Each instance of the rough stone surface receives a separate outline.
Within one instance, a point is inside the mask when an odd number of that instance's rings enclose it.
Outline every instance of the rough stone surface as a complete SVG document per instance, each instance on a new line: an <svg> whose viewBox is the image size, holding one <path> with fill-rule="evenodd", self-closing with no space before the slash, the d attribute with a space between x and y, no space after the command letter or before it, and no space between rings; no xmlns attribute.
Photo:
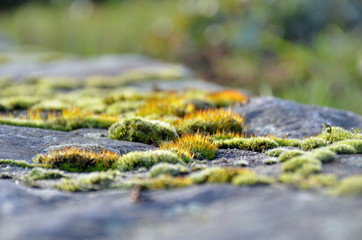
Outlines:
<svg viewBox="0 0 362 240"><path fill-rule="evenodd" d="M347 111L343 111L326 107L322 107L302 104L276 98L268 97L259 97L257 98L251 98L250 102L247 105L233 108L237 112L245 116L246 126L249 133L255 135L266 135L271 134L280 137L285 137L297 138L315 135L321 132L322 128L322 123L328 124L334 126L339 126L346 129L357 128L362 128L362 116Z"/></svg>
<svg viewBox="0 0 362 240"><path fill-rule="evenodd" d="M337 239L360 239L362 234L362 198L333 198L319 192L296 190L278 184L271 187L236 187L229 185L200 185L178 190L168 191L164 190L144 193L149 201L138 203L130 201L128 190L112 190L81 193L67 193L55 190L30 188L23 185L16 179L30 172L28 169L0 165L0 173L5 179L0 179L0 239L13 240L34 240L93 239L111 240L116 239L256 239L274 239L278 240L297 239ZM362 117L350 112L321 107L299 104L280 99L260 97L252 99L247 105L233 107L235 111L245 116L248 132L254 135L274 135L300 138L320 133L322 123L348 128L362 128ZM35 155L61 145L80 145L94 147L101 146L118 150L121 154L132 151L143 151L155 148L145 144L111 140L106 137L108 131L97 129L81 129L69 132L0 125L0 159L24 160L30 163ZM141 68L151 70L169 66L156 61L138 56L108 56L86 60L75 59L50 62L45 64L38 61L11 62L0 67L0 76L11 76L19 81L36 76L55 76L83 78L96 75L114 76L130 69ZM217 151L216 159L207 163L208 166L235 166L241 160L246 161L251 169L257 173L272 176L279 176L282 164L266 165L262 163L267 156L261 153L232 149L222 149ZM323 173L335 173L339 178L362 173L361 155L339 155L333 163L323 165ZM214 90L222 87L206 82L191 79L182 81L138 83L133 86L141 91L155 89L165 90L194 88Z"/></svg>

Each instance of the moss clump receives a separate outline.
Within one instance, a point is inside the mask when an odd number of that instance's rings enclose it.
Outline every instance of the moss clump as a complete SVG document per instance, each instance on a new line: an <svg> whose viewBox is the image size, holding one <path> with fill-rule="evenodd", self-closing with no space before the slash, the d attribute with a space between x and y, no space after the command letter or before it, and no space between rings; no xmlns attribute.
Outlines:
<svg viewBox="0 0 362 240"><path fill-rule="evenodd" d="M26 179L31 181L38 180L57 179L59 179L63 177L66 177L64 173L58 170L50 170L39 168L34 168L26 177Z"/></svg>
<svg viewBox="0 0 362 240"><path fill-rule="evenodd" d="M333 161L336 156L337 155L326 147L324 148L322 148L316 149L311 152L312 156L324 163L330 162Z"/></svg>
<svg viewBox="0 0 362 240"><path fill-rule="evenodd" d="M55 185L55 189L56 188L63 191L69 191L73 192L82 191L91 191L111 188L116 179L119 175L118 171L111 170L104 172L95 172L78 178L66 179L63 178L61 182ZM124 188L130 188L131 184L124 182ZM118 186L122 186L119 184L118 182Z"/></svg>
<svg viewBox="0 0 362 240"><path fill-rule="evenodd" d="M192 135L185 135L176 139L173 142L161 144L160 149L175 151L178 155L184 158L184 156L191 158L198 159L206 159L211 160L215 158L215 154L218 147L212 142L211 142L209 137L201 134L194 134Z"/></svg>
<svg viewBox="0 0 362 240"><path fill-rule="evenodd" d="M243 186L248 185L246 186L257 185L269 185L275 183L275 182L274 178L267 176L262 176L254 174L244 174L236 176L232 179L232 184L238 186Z"/></svg>
<svg viewBox="0 0 362 240"><path fill-rule="evenodd" d="M216 133L211 135L210 138L211 139L215 141L220 140L224 140L237 138L241 138L245 137L245 135L241 133L229 132L221 131L217 131Z"/></svg>
<svg viewBox="0 0 362 240"><path fill-rule="evenodd" d="M179 164L162 163L158 163L160 164L155 165L150 169L149 174L152 177L157 177L161 175L165 175L176 176L185 174L189 172L188 168L183 165Z"/></svg>
<svg viewBox="0 0 362 240"><path fill-rule="evenodd" d="M296 174L286 173L288 174L283 174L279 177L279 181L284 184L295 187L303 189L315 189L319 188L330 187L336 185L338 181L336 176L332 174L321 174L313 175L306 177L300 174Z"/></svg>
<svg viewBox="0 0 362 240"><path fill-rule="evenodd" d="M276 158L270 157L272 158L268 158L263 160L263 164L270 165L271 165L275 164L279 162L280 161Z"/></svg>
<svg viewBox="0 0 362 240"><path fill-rule="evenodd" d="M284 138L280 139L276 138L271 138L274 140L278 143L279 146L292 147L301 147L302 140L298 139L290 139Z"/></svg>
<svg viewBox="0 0 362 240"><path fill-rule="evenodd" d="M237 175L250 174L255 174L249 170L244 168L222 167L210 167L212 168L207 168L198 172L196 172L190 175L190 177L194 183L200 184L201 183L226 183L231 182L232 178Z"/></svg>
<svg viewBox="0 0 362 240"><path fill-rule="evenodd" d="M140 142L148 144L156 143L157 145L163 141L169 141L174 139L177 135L177 134L173 127L166 123L159 121L154 121L136 117L129 117L131 118L126 118L112 125L109 129L109 137L113 139L119 140L123 140L136 142Z"/></svg>
<svg viewBox="0 0 362 240"><path fill-rule="evenodd" d="M243 127L244 119L238 114L231 111L227 111L223 109L211 109L207 110L204 110L189 114L185 116L179 124L177 128L182 133L192 133L213 134L217 132L231 132L242 133Z"/></svg>
<svg viewBox="0 0 362 240"><path fill-rule="evenodd" d="M182 164L184 163L176 154L170 151L158 150L154 151L136 152L131 152L122 156L118 161L117 164L116 164L121 171L132 171L136 170L140 168L144 168L148 169L155 165L159 163L167 163L178 164L176 163Z"/></svg>
<svg viewBox="0 0 362 240"><path fill-rule="evenodd" d="M302 150L307 151L317 148L327 146L328 144L329 143L325 140L321 138L317 137L309 137L311 138L307 138L302 141L301 146Z"/></svg>
<svg viewBox="0 0 362 240"><path fill-rule="evenodd" d="M306 153L300 150L296 149L294 150L288 150L280 154L279 159L280 162L284 162L288 160L289 160L294 157L304 155L302 154Z"/></svg>
<svg viewBox="0 0 362 240"><path fill-rule="evenodd" d="M362 139L362 135L356 132L349 131L344 129L340 127L332 126L327 126L325 125L322 133L319 135L317 136L331 143L349 139Z"/></svg>
<svg viewBox="0 0 362 240"><path fill-rule="evenodd" d="M53 168L57 168L63 170L71 172L83 172L102 171L107 170L114 167L113 164L117 161L119 157L118 153L105 149L97 151L82 149L75 147L67 147L57 150L53 150L49 153L45 154L39 154L34 157L33 161L41 164L45 164Z"/></svg>
<svg viewBox="0 0 362 240"><path fill-rule="evenodd" d="M282 172L286 173L290 172L299 173L303 175L309 175L311 174L320 172L322 169L321 162L317 159L310 156L297 156L284 163L282 167Z"/></svg>
<svg viewBox="0 0 362 240"><path fill-rule="evenodd" d="M0 159L0 165L4 165L13 166L24 168L33 168L37 166L37 165L27 163L26 161L5 159Z"/></svg>
<svg viewBox="0 0 362 240"><path fill-rule="evenodd" d="M166 189L176 189L185 187L193 185L193 183L191 179L186 177L174 177L166 175L162 175L162 176L155 178L141 180L137 181L137 185L140 185L146 187L146 188L151 190Z"/></svg>
<svg viewBox="0 0 362 240"><path fill-rule="evenodd" d="M215 144L220 148L236 148L244 150L257 151L262 151L278 147L278 144L273 140L269 138L263 137L257 137L253 138L239 138L215 141Z"/></svg>
<svg viewBox="0 0 362 240"><path fill-rule="evenodd" d="M362 140L343 140L341 141L340 141L334 144L334 146L339 145L347 145L353 147L356 151L356 153L362 153Z"/></svg>
<svg viewBox="0 0 362 240"><path fill-rule="evenodd" d="M351 176L343 179L336 187L331 189L330 192L330 193L334 195L338 195L353 196L362 195L362 175L354 175L356 176Z"/></svg>
<svg viewBox="0 0 362 240"><path fill-rule="evenodd" d="M289 150L287 148L279 147L278 148L272 149L265 152L266 155L272 157L278 157L283 153Z"/></svg>
<svg viewBox="0 0 362 240"><path fill-rule="evenodd" d="M341 144L337 142L337 143L333 144L327 148L337 154L353 154L357 153L356 149L353 146L345 144Z"/></svg>
<svg viewBox="0 0 362 240"><path fill-rule="evenodd" d="M215 104L216 107L226 107L230 106L234 104L243 104L247 102L248 100L248 96L244 94L239 91L229 89L231 90L223 90L215 92L209 93L206 97Z"/></svg>

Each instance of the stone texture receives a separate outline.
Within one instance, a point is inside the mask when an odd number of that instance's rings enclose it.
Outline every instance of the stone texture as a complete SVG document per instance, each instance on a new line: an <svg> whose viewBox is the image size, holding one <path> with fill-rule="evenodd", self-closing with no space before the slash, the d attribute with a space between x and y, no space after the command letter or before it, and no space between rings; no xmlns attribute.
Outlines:
<svg viewBox="0 0 362 240"><path fill-rule="evenodd" d="M322 123L328 124L334 126L339 126L346 129L357 128L362 128L362 116L360 116L351 112L334 109L326 107L322 107L296 103L294 102L271 97L258 97L256 98L251 98L249 103L246 105L238 107L234 107L233 110L245 116L245 121L248 133L255 135L266 135L271 134L280 137L300 138L306 136L311 136L320 133L322 129Z"/></svg>

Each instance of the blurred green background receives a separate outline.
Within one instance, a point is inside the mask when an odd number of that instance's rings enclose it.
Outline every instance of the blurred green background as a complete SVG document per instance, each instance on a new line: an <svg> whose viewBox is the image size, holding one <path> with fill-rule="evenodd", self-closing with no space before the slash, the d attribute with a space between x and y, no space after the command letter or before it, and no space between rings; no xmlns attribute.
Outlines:
<svg viewBox="0 0 362 240"><path fill-rule="evenodd" d="M88 56L112 53L140 53L167 61L180 62L192 68L199 77L226 85L250 89L254 94L271 95L300 102L346 109L362 114L362 24L362 4L360 0L290 0L286 1L270 0L97 0L0 0L0 34L8 37L19 44L41 46L47 49L78 54Z"/></svg>

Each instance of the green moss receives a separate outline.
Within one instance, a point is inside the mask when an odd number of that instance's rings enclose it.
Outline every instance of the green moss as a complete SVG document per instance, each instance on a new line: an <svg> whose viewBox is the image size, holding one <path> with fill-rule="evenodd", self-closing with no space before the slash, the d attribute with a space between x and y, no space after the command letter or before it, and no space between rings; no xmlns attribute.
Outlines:
<svg viewBox="0 0 362 240"><path fill-rule="evenodd" d="M156 165L152 166L149 173L151 177L157 177L161 175L165 175L176 176L185 174L189 172L188 168L183 165L179 164L161 163L160 163Z"/></svg>
<svg viewBox="0 0 362 240"><path fill-rule="evenodd" d="M325 146L329 145L328 144L328 142L322 138L318 137L309 137L311 138L307 138L302 141L301 146L302 150L307 151L317 148Z"/></svg>
<svg viewBox="0 0 362 240"><path fill-rule="evenodd" d="M272 139L275 140L278 144L279 146L292 147L301 147L302 140L298 139L287 139L285 138L281 139L275 138L277 139Z"/></svg>
<svg viewBox="0 0 362 240"><path fill-rule="evenodd" d="M347 145L353 147L356 151L356 153L362 153L362 140L344 140L340 141L334 144L335 145Z"/></svg>
<svg viewBox="0 0 362 240"><path fill-rule="evenodd" d="M353 154L357 153L356 149L352 146L351 145L343 144L337 142L336 144L333 144L327 148L337 154Z"/></svg>
<svg viewBox="0 0 362 240"><path fill-rule="evenodd" d="M201 159L206 159L211 160L215 158L217 147L210 139L209 137L201 134L194 134L190 135L185 135L176 139L172 142L163 143L160 145L160 149L167 150L175 151L182 159L188 160L188 158Z"/></svg>
<svg viewBox="0 0 362 240"><path fill-rule="evenodd" d="M338 195L353 196L362 195L362 175L354 175L356 176L351 176L343 179L336 187L331 189L329 192L330 193L334 195Z"/></svg>
<svg viewBox="0 0 362 240"><path fill-rule="evenodd" d="M119 156L118 153L105 149L97 151L82 149L77 148L79 147L65 147L62 149L54 150L49 153L45 154L39 154L32 159L36 163L45 164L53 168L57 168L63 170L71 172L81 172L104 171L114 167L114 163L118 160Z"/></svg>
<svg viewBox="0 0 362 240"><path fill-rule="evenodd" d="M63 191L69 191L73 192L82 191L91 191L105 189L112 188L112 183L114 183L116 179L119 175L118 171L111 170L106 172L96 172L77 178L65 179L63 178L61 182L55 185L55 189L56 188ZM125 183L124 181L124 187L126 188L132 186ZM117 186L121 186L119 182Z"/></svg>
<svg viewBox="0 0 362 240"><path fill-rule="evenodd" d="M207 110L200 111L186 115L177 127L178 131L184 134L187 133L189 134L194 133L210 134L214 134L218 132L227 132L242 133L243 127L244 119L238 114L231 111L227 111L223 109L211 109Z"/></svg>
<svg viewBox="0 0 362 240"><path fill-rule="evenodd" d="M294 157L304 155L302 154L306 153L300 150L296 149L294 150L290 150L284 151L284 152L280 154L279 159L280 162L284 162L289 160Z"/></svg>
<svg viewBox="0 0 362 240"><path fill-rule="evenodd" d="M282 166L282 170L285 174L286 173L290 172L299 173L303 175L309 175L311 174L320 172L322 169L321 162L317 159L310 156L297 156L284 163Z"/></svg>
<svg viewBox="0 0 362 240"><path fill-rule="evenodd" d="M263 160L263 164L270 165L271 165L275 164L279 162L280 161L276 158L270 157L272 158L268 158Z"/></svg>
<svg viewBox="0 0 362 240"><path fill-rule="evenodd" d="M265 137L256 137L254 138L239 138L215 141L215 144L220 148L236 148L244 150L257 151L262 151L278 147L278 145L275 141Z"/></svg>
<svg viewBox="0 0 362 240"><path fill-rule="evenodd" d="M27 163L26 161L17 160L1 159L0 160L0 165L4 165L13 166L24 168L33 168L37 166L37 165Z"/></svg>
<svg viewBox="0 0 362 240"><path fill-rule="evenodd" d="M63 177L65 177L65 175L63 172L56 170L50 170L39 168L34 168L26 177L26 179L31 181L38 180L55 179L59 179Z"/></svg>
<svg viewBox="0 0 362 240"><path fill-rule="evenodd" d="M327 148L329 147L324 147L326 148L321 148L313 150L311 153L312 156L324 163L330 162L333 161L336 156L336 154L332 151Z"/></svg>
<svg viewBox="0 0 362 240"><path fill-rule="evenodd" d="M186 177L174 177L166 175L162 175L162 176L155 178L140 180L136 181L136 184L139 185L146 187L146 188L151 190L166 189L175 189L182 188L193 185L193 183L191 179Z"/></svg>
<svg viewBox="0 0 362 240"><path fill-rule="evenodd" d="M283 153L289 150L287 148L279 147L278 148L272 149L265 152L265 154L271 157L278 157Z"/></svg>
<svg viewBox="0 0 362 240"><path fill-rule="evenodd" d="M264 176L249 174L242 174L244 175L239 175L234 177L232 180L232 184L238 186L242 186L249 185L247 186L256 185L269 185L274 183L275 182L274 178L268 176Z"/></svg>
<svg viewBox="0 0 362 240"><path fill-rule="evenodd" d="M287 173L288 174L283 174L279 177L279 181L284 184L295 187L303 189L315 189L329 187L336 185L338 181L336 176L332 174L322 174L312 175L305 177L304 175Z"/></svg>
<svg viewBox="0 0 362 240"><path fill-rule="evenodd" d="M148 144L156 143L157 145L163 141L169 141L174 139L177 135L177 134L173 127L166 123L158 121L154 121L135 117L126 118L117 123L113 124L109 129L109 137L113 139L131 141L140 142Z"/></svg>
<svg viewBox="0 0 362 240"><path fill-rule="evenodd" d="M325 126L322 133L319 135L317 136L331 143L349 139L362 139L362 135L355 132L349 131L344 129L340 127L332 126Z"/></svg>
<svg viewBox="0 0 362 240"><path fill-rule="evenodd" d="M246 174L254 174L254 173L247 169L243 168L221 167L211 167L191 174L190 177L191 178L193 183L198 183L196 184L205 183L226 183L231 182L232 178L237 175Z"/></svg>
<svg viewBox="0 0 362 240"><path fill-rule="evenodd" d="M123 155L116 164L121 171L133 171L143 167L147 169L148 169L155 165L159 163L171 163L176 164L178 163L183 164L184 162L174 153L169 151L157 150L155 151L137 152L133 152Z"/></svg>
<svg viewBox="0 0 362 240"><path fill-rule="evenodd" d="M248 161L244 160L245 159L241 159L239 160L235 162L234 161L234 166L243 167L245 167L249 165Z"/></svg>

